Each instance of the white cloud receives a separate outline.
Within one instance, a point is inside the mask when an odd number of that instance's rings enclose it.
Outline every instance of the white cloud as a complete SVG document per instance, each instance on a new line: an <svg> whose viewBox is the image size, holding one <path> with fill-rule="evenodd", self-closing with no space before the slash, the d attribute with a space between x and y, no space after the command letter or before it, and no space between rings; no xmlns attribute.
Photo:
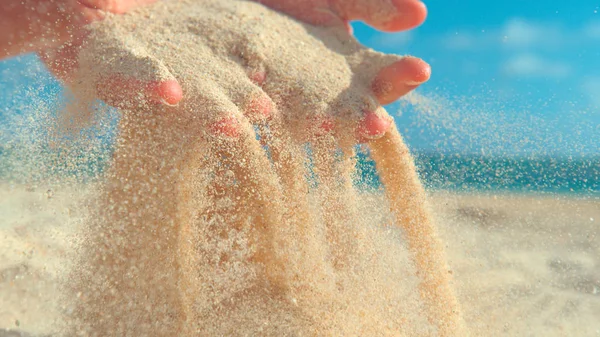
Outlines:
<svg viewBox="0 0 600 337"><path fill-rule="evenodd" d="M455 50L466 50L473 49L477 43L478 37L471 33L467 32L457 32L448 34L443 38L443 42L444 46L448 49Z"/></svg>
<svg viewBox="0 0 600 337"><path fill-rule="evenodd" d="M582 32L583 30L583 35L591 39L596 40L600 40L600 21L592 21L583 27Z"/></svg>
<svg viewBox="0 0 600 337"><path fill-rule="evenodd" d="M502 29L502 33L504 41L508 44L511 44L525 46L530 45L540 39L542 35L542 31L536 26L522 19L511 19L506 23Z"/></svg>
<svg viewBox="0 0 600 337"><path fill-rule="evenodd" d="M369 43L377 48L386 47L395 47L404 46L413 41L414 33L410 32L401 32L397 33L379 33L374 35L369 42Z"/></svg>
<svg viewBox="0 0 600 337"><path fill-rule="evenodd" d="M517 55L509 59L504 65L504 70L508 75L515 76L546 78L563 78L569 75L571 68L568 64L562 62L549 60L543 58L537 55L529 53Z"/></svg>
<svg viewBox="0 0 600 337"><path fill-rule="evenodd" d="M460 51L472 51L485 49L490 50L497 50L502 48L513 51L540 50L556 51L566 47L575 48L586 46L590 43L597 43L600 38L600 20L592 21L573 27L567 27L556 21L535 21L523 18L514 17L507 20L503 24L491 29L483 30L470 30L452 31L437 37L436 41L449 50Z"/></svg>
<svg viewBox="0 0 600 337"><path fill-rule="evenodd" d="M557 24L546 22L545 23L529 21L521 18L512 18L504 24L500 31L501 39L505 46L517 48L527 48L543 46L557 46L562 43L567 32Z"/></svg>
<svg viewBox="0 0 600 337"><path fill-rule="evenodd" d="M591 102L599 106L600 106L600 77L591 77L584 80L581 87L582 91L587 95Z"/></svg>
<svg viewBox="0 0 600 337"><path fill-rule="evenodd" d="M487 48L497 49L501 47L520 50L546 48L555 48L563 46L565 42L572 42L576 40L572 37L579 35L579 32L567 30L555 22L537 22L516 17L508 19L503 25L487 30L450 32L442 36L441 41L444 47L450 50L473 50Z"/></svg>

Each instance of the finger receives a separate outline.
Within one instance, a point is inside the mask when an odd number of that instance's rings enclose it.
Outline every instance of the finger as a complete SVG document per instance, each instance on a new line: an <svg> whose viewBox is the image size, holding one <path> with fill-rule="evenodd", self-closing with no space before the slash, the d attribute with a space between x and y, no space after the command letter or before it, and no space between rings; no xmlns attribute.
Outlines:
<svg viewBox="0 0 600 337"><path fill-rule="evenodd" d="M118 107L134 103L140 99L148 100L157 103L161 103L169 105L175 105L182 99L183 95L182 88L176 80L153 81L147 82L118 75L113 75L100 80L96 86L97 96L109 104ZM79 46L71 45L67 45L51 51L40 53L40 57L46 65L57 77L68 85L73 85L74 78L74 74L78 67L77 57L79 52Z"/></svg>
<svg viewBox="0 0 600 337"><path fill-rule="evenodd" d="M380 104L385 105L393 102L414 89L429 79L431 74L431 68L426 62L418 58L412 57L406 57L394 63L381 69L372 83L372 90Z"/></svg>
<svg viewBox="0 0 600 337"><path fill-rule="evenodd" d="M356 136L359 143L365 143L371 140L380 138L389 130L392 124L393 120L385 111L383 108L382 108L375 112L367 112L362 119L359 124L356 131Z"/></svg>
<svg viewBox="0 0 600 337"><path fill-rule="evenodd" d="M232 51L232 57L241 59L240 64L250 81L258 86L262 86L266 80L267 74L265 64L265 57L262 51L257 47L255 42L248 38L243 38L239 43L235 45Z"/></svg>
<svg viewBox="0 0 600 337"><path fill-rule="evenodd" d="M186 99L181 102L177 109L182 115L185 120L189 120L189 126L193 128L204 128L212 136L228 139L236 139L244 133L252 131L252 126L247 121L238 107L231 99L229 93L212 80L207 79L197 86L187 88L186 93Z"/></svg>
<svg viewBox="0 0 600 337"><path fill-rule="evenodd" d="M275 106L271 99L263 90L261 86L266 81L266 73L263 61L264 58L257 52L248 47L251 43L243 43L242 46L238 46L233 55L241 60L238 65L230 68L232 79L223 77L214 79L229 97L249 120L254 123L263 121L271 116ZM232 65L224 64L223 67L229 67Z"/></svg>
<svg viewBox="0 0 600 337"><path fill-rule="evenodd" d="M109 104L121 107L128 107L148 101L173 105L179 102L182 98L183 90L173 75L161 60L156 58L142 45L133 41L129 41L123 47L115 48L107 48L102 44L89 44L77 57L80 63L77 72L77 77L82 77L85 83L93 80L98 98L103 99ZM115 65L121 65L118 72L115 71ZM102 59L98 59L97 55L102 55Z"/></svg>
<svg viewBox="0 0 600 337"><path fill-rule="evenodd" d="M266 77L267 77L266 71L262 70L250 70L248 74L249 79L254 83L257 85L262 86L262 84L266 81Z"/></svg>
<svg viewBox="0 0 600 337"><path fill-rule="evenodd" d="M128 107L134 105L138 105L141 103L150 102L171 105L175 105L182 99L183 95L182 88L176 80L156 81L146 82L136 79L126 78L122 76L115 75L100 80L96 85L96 89L98 97L110 105L118 107Z"/></svg>
<svg viewBox="0 0 600 337"><path fill-rule="evenodd" d="M356 125L355 133L347 136L347 127L345 122L338 120L337 124L334 118L328 116L316 117L312 118L309 123L304 141L312 141L328 134L334 133L339 138L341 143L345 143L341 139L347 139L352 143L366 143L372 140L382 137L391 127L393 120L381 107L381 110L364 112L364 116Z"/></svg>
<svg viewBox="0 0 600 337"><path fill-rule="evenodd" d="M392 124L392 118L384 112L376 111L378 112L366 112L363 118L358 123L354 135L350 135L350 137L354 137L355 141L354 143L366 143L374 139L377 139L383 136L390 128ZM325 116L312 118L308 128L306 141L311 141L322 137L333 132L341 139L346 139L343 123L336 123L334 119L330 117Z"/></svg>
<svg viewBox="0 0 600 337"><path fill-rule="evenodd" d="M130 11L130 10L140 6L150 4L155 2L158 0L77 0L80 4L89 8L99 10L105 11L117 14L121 14Z"/></svg>
<svg viewBox="0 0 600 337"><path fill-rule="evenodd" d="M299 20L316 25L329 25L327 26L343 23L338 16L332 9L329 4L330 0L307 0L303 1L295 0L253 0L276 10L290 15Z"/></svg>
<svg viewBox="0 0 600 337"><path fill-rule="evenodd" d="M183 91L179 83L175 80L167 80L165 81L156 81L147 83L145 88L150 98L156 101L157 100L163 103L170 105L174 105L178 103L183 97Z"/></svg>
<svg viewBox="0 0 600 337"><path fill-rule="evenodd" d="M311 132L314 136L319 137L326 135L334 131L335 127L335 123L334 118L327 116L317 116L312 119L310 125L309 123L309 127L313 131Z"/></svg>
<svg viewBox="0 0 600 337"><path fill-rule="evenodd" d="M418 0L338 0L334 0L332 3L333 10L345 21L358 20L364 21L368 24L382 31L391 32L405 30L413 28L423 23L427 15L427 9L424 3Z"/></svg>
<svg viewBox="0 0 600 337"><path fill-rule="evenodd" d="M417 0L307 0L303 1L293 0L254 0L276 10L286 13L300 20L316 25L334 25L345 24L352 20L361 20L378 29L390 32L404 30L416 27L422 23L427 15L427 8L421 1Z"/></svg>
<svg viewBox="0 0 600 337"><path fill-rule="evenodd" d="M271 116L274 109L274 105L272 101L265 93L259 93L254 95L249 97L249 98L242 108L244 113L247 118L253 122L263 121Z"/></svg>
<svg viewBox="0 0 600 337"><path fill-rule="evenodd" d="M240 126L237 118L233 117L225 117L209 125L209 129L213 135L218 136L223 136L229 138L238 138L240 135Z"/></svg>
<svg viewBox="0 0 600 337"><path fill-rule="evenodd" d="M246 75L241 70L237 73L238 81L231 81L230 79L226 79L226 81L220 81L222 86L230 99L237 105L242 114L248 118L252 122L258 122L263 121L271 116L274 110L274 104L269 96L258 86L252 82L250 78L245 78Z"/></svg>

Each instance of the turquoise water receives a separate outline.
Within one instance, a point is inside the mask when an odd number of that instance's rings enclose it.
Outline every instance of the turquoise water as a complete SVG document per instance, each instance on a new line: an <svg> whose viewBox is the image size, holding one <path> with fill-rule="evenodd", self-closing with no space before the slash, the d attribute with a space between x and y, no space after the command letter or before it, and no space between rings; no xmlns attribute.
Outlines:
<svg viewBox="0 0 600 337"><path fill-rule="evenodd" d="M417 167L421 178L428 189L467 192L493 192L544 193L565 193L590 196L600 196L600 157L588 158L560 158L544 157L516 158L434 153L418 153L414 154ZM60 174L70 176L80 181L86 181L92 179L102 172L110 156L110 143L99 149L97 155L90 156L78 151L52 150L45 148L36 149L31 153L8 147L0 147L0 179L18 182L23 179L23 163L37 161L34 167L35 174L27 175L25 179L40 180ZM375 170L374 162L364 153L359 153L358 164L357 185L364 188L380 188L380 183Z"/></svg>
<svg viewBox="0 0 600 337"><path fill-rule="evenodd" d="M538 157L523 158L519 157L492 157L472 155L433 153L415 153L416 163L420 176L427 188L438 190L448 190L466 192L508 192L531 193L571 193L581 195L600 196L600 157L586 158L566 158ZM362 178L362 184L375 187L380 185L376 175L374 163L362 153L359 163L359 174Z"/></svg>

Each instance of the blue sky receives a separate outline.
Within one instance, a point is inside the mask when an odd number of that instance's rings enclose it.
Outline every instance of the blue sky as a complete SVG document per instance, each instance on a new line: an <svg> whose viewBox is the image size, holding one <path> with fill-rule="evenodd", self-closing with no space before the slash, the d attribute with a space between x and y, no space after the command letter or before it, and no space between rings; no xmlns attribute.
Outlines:
<svg viewBox="0 0 600 337"><path fill-rule="evenodd" d="M579 0L575 1L508 0L498 1L463 0L459 1L425 0L429 10L428 20L422 26L407 33L385 34L377 32L361 24L355 24L356 35L364 44L384 52L417 55L432 64L432 79L417 91L437 102L439 125L431 127L410 127L418 118L409 106L398 120L412 146L420 149L469 152L576 156L600 154L600 1ZM399 109L395 104L388 109L392 114Z"/></svg>
<svg viewBox="0 0 600 337"><path fill-rule="evenodd" d="M412 148L418 150L510 155L571 156L600 155L600 1L580 0L574 1L508 0L498 1L464 0L458 1L428 0L429 16L424 25L407 33L383 34L359 23L353 25L357 38L366 45L383 52L417 55L432 65L432 79L416 92L421 96L413 96L403 104L392 104L387 110L396 117L398 125ZM0 62L0 110L20 108L26 110L27 100L18 103L26 91L30 97L32 92L20 87L17 83L57 85L45 75L39 78L40 66L26 58L25 63L14 60ZM30 85L34 95L37 89L35 85Z"/></svg>

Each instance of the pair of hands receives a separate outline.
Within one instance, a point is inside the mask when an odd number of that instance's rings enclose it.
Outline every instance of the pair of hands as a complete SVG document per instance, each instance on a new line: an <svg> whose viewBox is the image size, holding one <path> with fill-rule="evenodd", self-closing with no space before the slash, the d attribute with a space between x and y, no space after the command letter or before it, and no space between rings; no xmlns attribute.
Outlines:
<svg viewBox="0 0 600 337"><path fill-rule="evenodd" d="M0 18L9 34L5 34L5 38L0 38L0 58L28 51L37 51L50 70L59 78L69 84L77 65L77 58L79 47L85 39L85 25L103 18L106 12L120 14L139 6L149 4L157 0L9 0L0 6ZM425 19L427 11L423 3L418 0L253 0L274 9L288 14L302 21L316 25L330 26L344 24L349 28L348 21L353 20L361 20L378 29L389 32L405 30L420 25ZM431 69L424 61L411 57L406 57L380 70L371 85L374 96L381 105L390 103L412 90L429 78ZM117 104L111 96L127 98L122 92L141 93L157 102L176 104L183 98L183 92L178 82L173 80L159 83L145 83L131 78L125 82L118 79L109 79L101 92ZM366 114L360 129L364 136L371 137L383 134L390 128L391 120L372 114ZM115 88L119 95L111 95L111 88Z"/></svg>

